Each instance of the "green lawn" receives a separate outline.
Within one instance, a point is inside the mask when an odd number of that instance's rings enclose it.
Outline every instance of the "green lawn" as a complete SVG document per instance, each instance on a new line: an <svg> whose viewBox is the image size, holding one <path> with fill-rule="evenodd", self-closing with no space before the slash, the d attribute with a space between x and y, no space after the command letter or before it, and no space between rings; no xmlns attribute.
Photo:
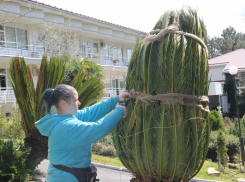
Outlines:
<svg viewBox="0 0 245 182"><path fill-rule="evenodd" d="M108 165L114 166L118 167L125 168L124 166L117 157L111 158L113 157L107 157L94 154L92 154L92 162L97 163Z"/></svg>
<svg viewBox="0 0 245 182"><path fill-rule="evenodd" d="M245 173L239 173L239 170L231 169L230 169L227 167L224 172L225 173L221 173L220 176L210 175L207 174L207 171L209 167L212 167L216 169L216 171L218 167L217 163L211 162L206 160L202 168L199 172L194 178L205 179L209 180L222 181L230 182L233 181L237 181L237 178L245 178ZM115 166L123 168L125 167L123 165L117 157L114 158L96 155L97 154L93 154L92 157L92 162L108 165Z"/></svg>
<svg viewBox="0 0 245 182"><path fill-rule="evenodd" d="M237 178L245 178L245 173L239 173L240 170L238 169L229 169L227 166L223 173L220 173L220 176L210 175L207 174L207 171L209 167L212 167L216 169L217 171L218 167L218 164L213 162L207 161L206 160L202 168L199 172L195 177L195 178L204 179L212 180L232 182L230 181L237 181Z"/></svg>

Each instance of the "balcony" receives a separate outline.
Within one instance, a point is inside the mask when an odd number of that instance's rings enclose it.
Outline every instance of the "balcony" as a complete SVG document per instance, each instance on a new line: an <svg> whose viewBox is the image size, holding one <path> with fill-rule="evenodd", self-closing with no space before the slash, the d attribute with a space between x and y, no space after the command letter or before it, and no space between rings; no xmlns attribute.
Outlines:
<svg viewBox="0 0 245 182"><path fill-rule="evenodd" d="M0 41L0 55L9 56L19 56L27 58L36 58L41 59L44 53L44 47L42 46L28 45L24 45L20 43L16 42ZM118 58L107 56L100 56L100 60L98 63L102 65L113 66L128 67L129 63L129 59L122 57ZM91 55L86 56L85 54L84 54L80 56L80 58L85 57L94 57ZM52 53L48 53L48 58L51 54Z"/></svg>
<svg viewBox="0 0 245 182"><path fill-rule="evenodd" d="M42 46L28 45L24 45L20 43L16 42L0 41L0 55L15 56L21 56L27 58L41 58L44 52L44 47Z"/></svg>
<svg viewBox="0 0 245 182"><path fill-rule="evenodd" d="M16 100L13 89L12 87L1 87L0 90L0 105L10 104L11 105L16 102Z"/></svg>
<svg viewBox="0 0 245 182"><path fill-rule="evenodd" d="M126 90L123 88L105 88L104 91L105 93L104 98L114 97L117 96L123 92L123 90Z"/></svg>
<svg viewBox="0 0 245 182"><path fill-rule="evenodd" d="M119 58L115 58L108 56L100 56L100 64L103 65L117 66L128 67L129 63L129 60L128 59L123 57Z"/></svg>

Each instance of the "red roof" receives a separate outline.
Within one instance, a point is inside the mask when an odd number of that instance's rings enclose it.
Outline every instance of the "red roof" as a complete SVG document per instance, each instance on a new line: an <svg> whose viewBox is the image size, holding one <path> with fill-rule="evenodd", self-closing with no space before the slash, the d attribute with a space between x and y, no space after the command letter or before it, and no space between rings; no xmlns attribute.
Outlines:
<svg viewBox="0 0 245 182"><path fill-rule="evenodd" d="M148 33L141 31L137 30L123 26L115 24L108 22L98 19L87 16L77 13L59 8L55 6L51 6L51 5L40 2L33 0L23 0L26 1L33 3L38 3L38 5L46 6L46 7L54 9L60 11L67 13L68 13L78 16L91 20L95 21L109 25L114 26L116 27L125 29L131 31L141 34L145 35Z"/></svg>
<svg viewBox="0 0 245 182"><path fill-rule="evenodd" d="M224 54L220 56L210 59L209 60L209 65L210 67L220 65L225 65L225 69L224 67L223 72L228 72L228 71L231 66L235 66L239 69L237 70L245 70L245 49L238 49L238 50L230 52L226 54Z"/></svg>

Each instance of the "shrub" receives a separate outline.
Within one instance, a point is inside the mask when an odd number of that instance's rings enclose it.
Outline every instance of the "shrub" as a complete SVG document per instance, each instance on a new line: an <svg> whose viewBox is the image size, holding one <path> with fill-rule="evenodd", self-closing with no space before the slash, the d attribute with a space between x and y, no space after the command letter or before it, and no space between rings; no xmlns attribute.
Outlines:
<svg viewBox="0 0 245 182"><path fill-rule="evenodd" d="M231 130L229 129L234 126L234 124L230 119L229 117L223 117L222 120L225 130L227 131Z"/></svg>
<svg viewBox="0 0 245 182"><path fill-rule="evenodd" d="M14 139L23 140L25 136L24 132L23 127L19 118L18 119L18 115L14 113L10 117L6 119L2 118L0 118L0 138L10 139Z"/></svg>
<svg viewBox="0 0 245 182"><path fill-rule="evenodd" d="M115 157L116 156L116 152L114 146L108 145L108 146L102 143L98 142L96 143L94 143L92 147L92 151L97 154L100 155L104 156L108 156Z"/></svg>
<svg viewBox="0 0 245 182"><path fill-rule="evenodd" d="M226 146L227 150L228 149L227 153L229 157L230 162L233 162L235 158L234 158L236 154L238 154L240 152L239 147L239 141L238 137L231 134L224 134ZM217 154L216 150L217 146L217 141L218 131L212 131L210 135L210 139L208 152L206 158L211 159L214 161L217 161Z"/></svg>
<svg viewBox="0 0 245 182"><path fill-rule="evenodd" d="M218 131L217 142L217 151L219 163L219 170L223 171L224 170L226 165L228 161L228 157L227 152L228 149L226 148L226 144L224 135L222 130L221 129Z"/></svg>
<svg viewBox="0 0 245 182"><path fill-rule="evenodd" d="M237 136L240 137L239 130L239 125L238 120L236 117L234 121L234 126L230 128L229 133ZM240 124L242 137L245 137L245 119L240 119ZM244 141L245 143L245 140Z"/></svg>
<svg viewBox="0 0 245 182"><path fill-rule="evenodd" d="M114 148L111 134L108 135L100 140L94 143L93 143L92 147L92 151L97 154L99 155L108 156L112 156L112 157L116 156L116 153L115 148Z"/></svg>
<svg viewBox="0 0 245 182"><path fill-rule="evenodd" d="M0 139L0 181L5 181L22 182L26 180L30 180L32 178L30 175L34 170L36 166L40 163L40 157L36 156L32 158L28 158L31 150L31 148L26 146L14 147L13 142L12 140L7 140L5 141Z"/></svg>
<svg viewBox="0 0 245 182"><path fill-rule="evenodd" d="M214 110L210 112L210 117L209 115L210 121L212 124L213 122L212 131L215 131L221 129L224 131L225 130L224 127L223 123L222 123L220 115L218 111Z"/></svg>

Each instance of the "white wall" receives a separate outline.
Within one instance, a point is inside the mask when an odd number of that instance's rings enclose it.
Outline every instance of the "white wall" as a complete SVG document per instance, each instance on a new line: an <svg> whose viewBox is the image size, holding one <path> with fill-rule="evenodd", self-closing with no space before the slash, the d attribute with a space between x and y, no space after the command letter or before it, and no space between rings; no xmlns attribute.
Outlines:
<svg viewBox="0 0 245 182"><path fill-rule="evenodd" d="M212 82L219 81L223 81L225 80L225 76L221 73L223 73L223 69L224 69L226 65L222 65L218 66L210 66L209 69L209 80L211 76L211 80Z"/></svg>

